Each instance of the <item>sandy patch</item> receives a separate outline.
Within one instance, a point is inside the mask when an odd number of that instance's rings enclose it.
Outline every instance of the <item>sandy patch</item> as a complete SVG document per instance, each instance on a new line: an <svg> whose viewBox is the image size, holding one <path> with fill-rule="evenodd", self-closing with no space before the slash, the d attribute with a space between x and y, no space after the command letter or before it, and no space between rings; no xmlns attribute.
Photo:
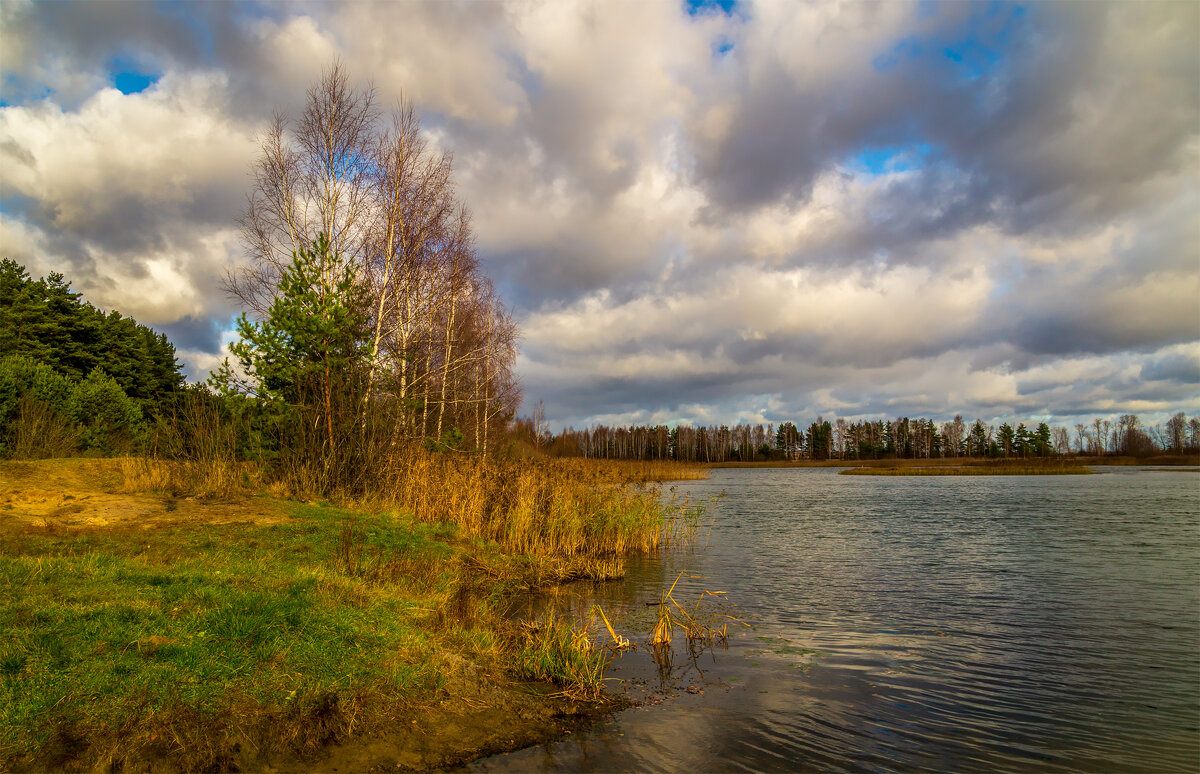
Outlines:
<svg viewBox="0 0 1200 774"><path fill-rule="evenodd" d="M184 523L204 523L216 525L280 523L289 520L287 504L263 496L220 501L183 497L178 498L158 493L123 492L124 480L118 460L67 459L0 463L0 528L36 528L73 530L146 529Z"/></svg>

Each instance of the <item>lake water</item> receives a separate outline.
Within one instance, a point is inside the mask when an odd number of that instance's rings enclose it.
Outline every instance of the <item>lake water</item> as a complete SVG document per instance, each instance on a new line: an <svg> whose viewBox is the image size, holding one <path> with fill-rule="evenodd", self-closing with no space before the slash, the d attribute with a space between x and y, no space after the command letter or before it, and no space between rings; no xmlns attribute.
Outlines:
<svg viewBox="0 0 1200 774"><path fill-rule="evenodd" d="M624 582L576 586L555 603L579 611L599 601L622 634L644 642L652 625L653 603L682 572L674 597L687 606L706 590L727 592L730 612L753 625L732 630L728 645L690 654L678 638L669 664L656 664L645 646L616 658L607 674L645 704L616 714L589 730L541 746L477 761L469 769L477 772L675 771L900 771L1195 772L1200 770L1200 474L1113 468L1092 476L998 477L841 477L833 469L717 469L709 480L675 485L694 501L726 493L711 513L711 536L692 552L633 562Z"/></svg>

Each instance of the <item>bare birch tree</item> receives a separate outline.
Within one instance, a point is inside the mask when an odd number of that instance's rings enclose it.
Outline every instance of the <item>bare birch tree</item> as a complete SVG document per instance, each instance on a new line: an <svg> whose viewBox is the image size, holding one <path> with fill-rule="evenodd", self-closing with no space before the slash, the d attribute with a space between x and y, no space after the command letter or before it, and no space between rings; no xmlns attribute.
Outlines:
<svg viewBox="0 0 1200 774"><path fill-rule="evenodd" d="M362 418L385 416L393 441L441 436L452 426L484 449L498 417L511 417L519 387L511 372L515 357L517 328L480 269L469 213L454 191L451 154L434 147L422 132L415 108L403 99L389 112L380 111L374 88L354 88L344 67L335 62L308 93L304 109L294 123L279 113L263 136L245 211L240 223L249 262L226 277L225 290L258 317L264 315L278 292L279 279L294 255L323 233L329 238L330 254L351 268L362 293L369 340L365 342L363 390L359 402ZM331 292L330 278L323 273L317 293Z"/></svg>

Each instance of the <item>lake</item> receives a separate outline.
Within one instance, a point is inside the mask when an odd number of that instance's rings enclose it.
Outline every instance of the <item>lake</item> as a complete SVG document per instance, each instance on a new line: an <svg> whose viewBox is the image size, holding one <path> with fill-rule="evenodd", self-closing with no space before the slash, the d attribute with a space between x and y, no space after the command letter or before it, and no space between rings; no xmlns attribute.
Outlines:
<svg viewBox="0 0 1200 774"><path fill-rule="evenodd" d="M467 768L476 772L675 771L899 771L1194 772L1200 769L1200 476L1193 472L1111 468L1090 476L892 477L839 476L834 469L714 469L709 480L675 484L676 493L696 502L724 493L694 551L630 562L628 578L618 583L576 584L551 602L578 613L598 601L624 635L644 643L653 624L654 603L679 576L674 598L690 606L707 590L727 592L720 611L752 625L731 627L728 644L690 653L678 638L668 658L656 663L644 645L615 659L607 674L643 705L617 713L589 730L543 745L478 761Z"/></svg>

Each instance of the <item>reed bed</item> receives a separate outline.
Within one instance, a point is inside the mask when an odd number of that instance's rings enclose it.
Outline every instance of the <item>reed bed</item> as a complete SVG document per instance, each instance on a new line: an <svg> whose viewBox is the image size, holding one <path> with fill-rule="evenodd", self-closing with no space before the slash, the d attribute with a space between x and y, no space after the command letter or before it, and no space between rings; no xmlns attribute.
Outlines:
<svg viewBox="0 0 1200 774"><path fill-rule="evenodd" d="M491 607L498 589L529 589L579 578L612 579L623 577L626 556L651 554L694 542L706 508L662 491L659 480L704 475L704 470L677 464L597 461L578 459L511 460L433 452L418 448L399 449L378 465L370 491L342 499L352 508L376 514L392 514L398 526L415 520L466 544L483 540L503 552L504 560L481 563L469 559L454 571L400 546L377 544L390 529L370 538L361 526L348 521L340 528L332 555L339 572L372 586L399 587L439 597L433 619L471 639L481 631L473 622L486 621L483 630L505 630ZM580 622L551 617L532 622L503 637L496 657L521 677L553 681L574 698L598 698L611 648L593 648L588 635L601 619L616 644L622 642L601 611ZM272 479L258 467L208 460L127 459L121 462L125 491L158 491L176 495L232 496L264 490L309 500L314 495L295 489L297 476ZM695 615L676 615L690 637L701 630Z"/></svg>
<svg viewBox="0 0 1200 774"><path fill-rule="evenodd" d="M663 493L658 481L705 476L704 469L673 462L604 461L577 459L504 460L491 457L439 453L413 447L399 449L378 463L368 491L333 498L345 504L408 514L423 522L454 524L463 538L493 541L508 553L524 555L534 564L533 575L543 582L559 582L577 578L614 579L624 575L624 557L633 554L645 555L694 542L705 508ZM124 492L159 492L174 496L229 498L261 492L304 500L322 499L296 483L305 477L275 475L259 466L211 454L197 459L123 458L120 463Z"/></svg>
<svg viewBox="0 0 1200 774"><path fill-rule="evenodd" d="M405 509L422 521L455 523L465 535L494 541L508 551L536 556L611 558L658 552L694 539L703 510L687 503L663 498L660 486L645 482L665 473L683 474L684 469L572 459L507 461L483 457L461 457L410 449L388 460L376 497L383 505Z"/></svg>
<svg viewBox="0 0 1200 774"><path fill-rule="evenodd" d="M706 466L700 464L666 460L631 461L623 460L588 460L570 459L565 462L609 469L626 481L643 483L688 480L702 480L709 476Z"/></svg>

